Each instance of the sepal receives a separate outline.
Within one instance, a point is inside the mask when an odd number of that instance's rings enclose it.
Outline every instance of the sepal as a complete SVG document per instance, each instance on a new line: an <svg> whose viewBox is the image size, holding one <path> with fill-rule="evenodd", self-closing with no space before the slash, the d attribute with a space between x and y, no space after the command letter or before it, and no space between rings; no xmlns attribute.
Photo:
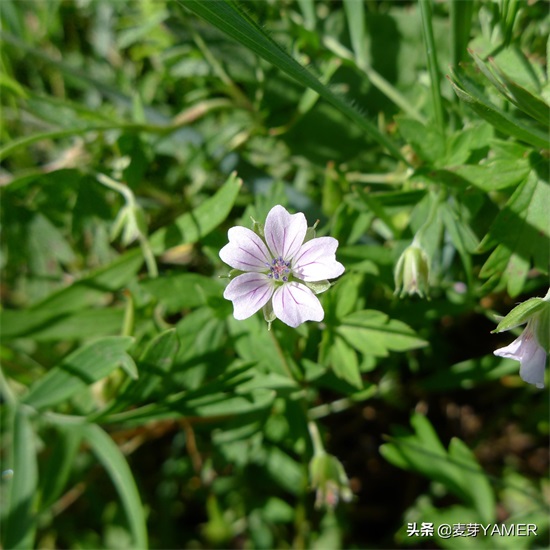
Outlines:
<svg viewBox="0 0 550 550"><path fill-rule="evenodd" d="M497 327L491 332L496 333L509 330L526 323L531 317L544 310L550 310L550 303L541 298L531 298L521 303L509 312L505 317L501 319Z"/></svg>
<svg viewBox="0 0 550 550"><path fill-rule="evenodd" d="M328 280L321 280L323 281L307 282L304 281L304 283L313 293L317 295L322 293L329 289L332 285Z"/></svg>
<svg viewBox="0 0 550 550"><path fill-rule="evenodd" d="M252 227L252 231L253 231L260 237L265 240L264 225L257 221L256 221L252 216L250 217L253 223Z"/></svg>
<svg viewBox="0 0 550 550"><path fill-rule="evenodd" d="M273 310L272 300L270 299L267 303L267 304L263 306L263 313L265 321L268 323L268 331L269 331L271 327L271 323L276 319L276 316Z"/></svg>

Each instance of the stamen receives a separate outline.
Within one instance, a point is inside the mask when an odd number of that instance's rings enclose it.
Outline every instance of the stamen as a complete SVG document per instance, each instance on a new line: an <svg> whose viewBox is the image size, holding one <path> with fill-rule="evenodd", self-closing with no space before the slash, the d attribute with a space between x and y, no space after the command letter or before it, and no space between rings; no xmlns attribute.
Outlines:
<svg viewBox="0 0 550 550"><path fill-rule="evenodd" d="M282 255L277 258L273 259L269 266L270 272L268 275L269 278L277 280L281 280L283 282L288 282L288 275L291 271L290 266L290 261L287 262L282 259Z"/></svg>

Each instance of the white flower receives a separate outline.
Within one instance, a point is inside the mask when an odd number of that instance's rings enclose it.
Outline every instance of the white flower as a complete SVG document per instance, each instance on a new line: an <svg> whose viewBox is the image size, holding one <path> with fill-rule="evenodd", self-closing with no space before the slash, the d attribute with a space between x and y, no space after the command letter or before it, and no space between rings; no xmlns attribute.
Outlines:
<svg viewBox="0 0 550 550"><path fill-rule="evenodd" d="M232 268L246 272L231 280L224 293L224 297L232 301L234 308L234 317L239 320L246 319L265 306L272 309L274 315L289 326L296 327L306 321L321 321L324 317L323 308L313 292L305 283L313 283L340 276L344 271L343 265L336 261L335 252L338 246L338 241L331 237L314 238L305 242L307 223L303 212L292 215L283 207L278 205L271 209L267 216L264 231L265 241L252 230L240 226L231 228L228 233L229 243L220 250L220 258Z"/></svg>
<svg viewBox="0 0 550 550"><path fill-rule="evenodd" d="M521 335L508 346L495 350L494 354L501 357L510 358L520 362L520 376L525 382L533 384L540 388L544 388L544 374L547 354L544 348L539 343L537 337L537 325L538 320L535 315L528 322L526 327Z"/></svg>

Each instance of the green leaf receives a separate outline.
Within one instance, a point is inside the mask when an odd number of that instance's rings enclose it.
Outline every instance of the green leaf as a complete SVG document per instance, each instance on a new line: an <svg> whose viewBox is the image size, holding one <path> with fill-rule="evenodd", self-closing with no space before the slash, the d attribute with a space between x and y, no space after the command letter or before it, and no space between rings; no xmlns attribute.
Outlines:
<svg viewBox="0 0 550 550"><path fill-rule="evenodd" d="M236 199L243 181L237 177L236 173L232 173L222 187L211 197L207 199L199 206L191 212L182 215L173 223L156 231L150 238L150 244L154 253L159 254L170 248L178 245L195 243L214 229L226 219L230 212Z"/></svg>
<svg viewBox="0 0 550 550"><path fill-rule="evenodd" d="M457 212L452 209L447 203L440 203L439 213L453 243L461 258L465 271L469 287L472 283L472 265L471 254L477 249L479 242L476 236L468 224L459 217Z"/></svg>
<svg viewBox="0 0 550 550"><path fill-rule="evenodd" d="M535 313L539 312L546 307L550 307L550 304L542 298L531 298L521 303L509 312L499 323L495 330L491 331L494 333L510 330L527 322Z"/></svg>
<svg viewBox="0 0 550 550"><path fill-rule="evenodd" d="M462 442L455 439L451 441L448 454L441 443L433 427L427 418L415 412L411 419L411 424L416 432L412 435L401 435L391 438L391 442L381 446L380 451L386 460L400 468L418 472L428 478L440 482L451 492L460 498L467 504L476 509L478 516L484 523L494 521L495 513L495 500L487 477L469 449Z"/></svg>
<svg viewBox="0 0 550 550"><path fill-rule="evenodd" d="M458 64L466 58L466 51L470 38L470 32L472 24L472 15L475 5L471 2L453 1L449 4L451 23L451 62L453 66L458 66Z"/></svg>
<svg viewBox="0 0 550 550"><path fill-rule="evenodd" d="M496 511L495 508L495 497L488 479L471 450L462 441L457 438L452 438L449 447L449 456L461 466L458 468L461 477L460 482L461 486L468 489L469 499L474 506L485 524L494 520Z"/></svg>
<svg viewBox="0 0 550 550"><path fill-rule="evenodd" d="M181 274L176 274L164 275L155 279L147 279L141 282L140 286L155 297L164 308L167 313L174 313L185 308L194 308L206 304L208 296L209 297L222 295L223 287L220 281L195 273L185 273Z"/></svg>
<svg viewBox="0 0 550 550"><path fill-rule="evenodd" d="M417 120L401 116L396 118L399 130L406 142L411 145L420 158L427 162L436 166L440 165L440 161L444 159L446 151L443 137L439 131L432 126L425 125Z"/></svg>
<svg viewBox="0 0 550 550"><path fill-rule="evenodd" d="M528 158L508 159L504 159L496 157L483 164L458 166L450 168L452 172L467 180L476 187L484 191L491 191L503 189L519 183L525 179L529 174L531 170L530 164Z"/></svg>
<svg viewBox="0 0 550 550"><path fill-rule="evenodd" d="M356 349L364 354L378 356L387 356L389 351L404 351L426 346L427 342L417 337L413 329L401 321L391 319L384 313L373 310L362 310L353 313L342 319L342 323L336 331Z"/></svg>
<svg viewBox="0 0 550 550"><path fill-rule="evenodd" d="M34 547L34 542L36 526L35 505L35 499L38 482L38 470L35 443L35 435L27 415L22 409L16 408L13 419L13 439L11 453L11 468L14 472L10 482L9 498L6 521L2 535L4 548L27 550Z"/></svg>
<svg viewBox="0 0 550 550"><path fill-rule="evenodd" d="M259 388L242 395L225 392L215 392L212 387L204 386L201 392L191 392L168 399L164 402L147 405L131 410L112 415L104 419L105 422L114 423L124 422L126 426L141 426L144 422L180 418L184 416L199 417L213 421L222 422L229 420L238 415L256 414L271 407L276 396L276 391L265 388ZM193 393L202 394L195 397Z"/></svg>
<svg viewBox="0 0 550 550"><path fill-rule="evenodd" d="M82 436L78 427L64 425L58 424L56 438L50 450L43 474L41 477L39 490L41 511L46 511L61 495L67 483L73 467L76 456L78 452Z"/></svg>
<svg viewBox="0 0 550 550"><path fill-rule="evenodd" d="M338 282L335 295L332 299L336 302L335 309L336 317L340 319L344 317L355 309L358 298L359 286L361 279L361 277L354 274L348 274Z"/></svg>
<svg viewBox="0 0 550 550"><path fill-rule="evenodd" d="M72 331L71 321L66 322L67 313L77 311L84 315L80 318L83 323L88 318L92 330L102 330L99 318L92 320L96 315L101 317L102 313L91 313L84 311L92 305L103 305L106 294L119 290L133 278L144 262L139 250L134 250L121 256L108 265L93 271L65 288L53 293L38 303L25 310L4 310L0 313L2 320L2 338L7 339L29 336L41 331L46 335L51 335L57 330L67 330ZM104 314L120 328L122 319L114 321L114 317L122 315L117 312ZM57 334L64 338L64 334Z"/></svg>
<svg viewBox="0 0 550 550"><path fill-rule="evenodd" d="M150 341L142 356L138 362L140 375L140 379L128 387L124 394L119 397L117 405L117 410L128 404L134 404L148 399L157 392L158 387L171 378L167 377L174 364L179 347L179 340L175 329L170 329L158 335Z"/></svg>
<svg viewBox="0 0 550 550"><path fill-rule="evenodd" d="M335 94L285 51L244 11L240 9L236 3L230 0L220 0L212 2L204 2L200 0L180 0L181 4L219 29L223 32L290 76L302 85L315 91L324 99L349 118L380 144L388 150L395 158L407 163L397 145L384 134L379 131L377 127L362 116L343 99Z"/></svg>
<svg viewBox="0 0 550 550"><path fill-rule="evenodd" d="M340 378L346 381L356 388L362 389L363 386L356 352L348 344L344 339L337 336L334 339L330 352L330 360L334 373Z"/></svg>
<svg viewBox="0 0 550 550"><path fill-rule="evenodd" d="M469 82L467 78L459 76L458 73L453 72L450 80L455 92L459 98L470 106L474 112L494 126L494 127L505 135L510 135L515 137L519 140L540 148L549 148L550 143L547 135L542 131L537 128L526 123L518 120L499 109L477 90L473 84Z"/></svg>
<svg viewBox="0 0 550 550"><path fill-rule="evenodd" d="M550 120L550 106L541 99L532 94L527 90L509 78L506 74L499 70L502 79L505 83L513 99L516 106L525 113L533 118L542 125L547 128Z"/></svg>
<svg viewBox="0 0 550 550"><path fill-rule="evenodd" d="M44 409L55 405L69 398L79 391L84 389L91 384L107 376L116 368L127 362L132 360L126 351L134 341L132 337L106 337L84 346L78 349L65 358L61 363L32 385L23 402L37 409Z"/></svg>
<svg viewBox="0 0 550 550"><path fill-rule="evenodd" d="M490 59L491 65L490 69L474 52L470 52L477 66L485 76L506 99L514 104L519 109L547 128L550 120L550 108L542 99L537 97L509 77L496 63L494 59ZM494 69L494 73L490 70Z"/></svg>
<svg viewBox="0 0 550 550"><path fill-rule="evenodd" d="M93 309L78 311L57 317L50 317L38 327L24 334L25 337L32 337L35 341L78 340L80 339L85 340L120 333L123 325L124 313L124 309L119 307ZM25 313L29 314L31 310L25 310Z"/></svg>
<svg viewBox="0 0 550 550"><path fill-rule="evenodd" d="M267 371L289 376L285 364L286 358L277 345L274 336L267 329L267 323L257 315L243 321L237 321L231 316L228 320L228 328L234 342L235 349L240 357L247 362L256 362L259 368Z"/></svg>
<svg viewBox="0 0 550 550"><path fill-rule="evenodd" d="M293 495L299 495L305 482L304 477L304 471L302 465L293 458L276 446L272 446L268 451L267 458L265 466L268 473L278 485Z"/></svg>
<svg viewBox="0 0 550 550"><path fill-rule="evenodd" d="M81 427L83 437L90 446L92 450L111 478L123 505L134 541L134 548L144 549L148 548L146 521L140 495L131 471L121 451L109 436L98 426L94 424L88 424Z"/></svg>
<svg viewBox="0 0 550 550"><path fill-rule="evenodd" d="M532 260L535 268L547 273L550 253L550 221L548 217L548 206L550 202L550 185L542 179L538 178L536 172L532 171L529 177L518 187L497 217L479 247L479 251L486 251L496 246L480 272L481 278L497 277L507 284L508 291L511 296L517 296L523 288Z"/></svg>
<svg viewBox="0 0 550 550"><path fill-rule="evenodd" d="M358 66L362 67L367 65L367 47L368 45L365 30L365 15L363 2L358 2L354 0L344 0L344 5L351 41Z"/></svg>

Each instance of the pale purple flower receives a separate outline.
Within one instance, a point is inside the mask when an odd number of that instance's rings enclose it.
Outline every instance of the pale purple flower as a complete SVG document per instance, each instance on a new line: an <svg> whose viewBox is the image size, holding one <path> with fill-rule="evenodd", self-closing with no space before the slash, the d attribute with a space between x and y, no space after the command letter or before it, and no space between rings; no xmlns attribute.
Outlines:
<svg viewBox="0 0 550 550"><path fill-rule="evenodd" d="M520 362L520 376L525 382L533 384L540 388L544 387L544 376L547 353L543 347L539 344L536 334L536 328L537 318L529 320L522 334L508 346L495 350L494 354L498 356L512 359Z"/></svg>
<svg viewBox="0 0 550 550"><path fill-rule="evenodd" d="M229 243L220 250L220 258L233 268L245 272L231 280L224 293L224 297L233 302L235 319L241 320L250 317L264 306L268 309L272 308L274 316L293 328L306 321L321 321L324 317L323 308L314 293L305 283L327 282L325 280L339 277L344 271L344 267L334 257L339 242L331 237L314 238L305 242L307 227L306 219L303 213L291 215L284 207L277 205L272 208L267 216L263 233L265 241L252 230L239 226L231 228L228 233Z"/></svg>

